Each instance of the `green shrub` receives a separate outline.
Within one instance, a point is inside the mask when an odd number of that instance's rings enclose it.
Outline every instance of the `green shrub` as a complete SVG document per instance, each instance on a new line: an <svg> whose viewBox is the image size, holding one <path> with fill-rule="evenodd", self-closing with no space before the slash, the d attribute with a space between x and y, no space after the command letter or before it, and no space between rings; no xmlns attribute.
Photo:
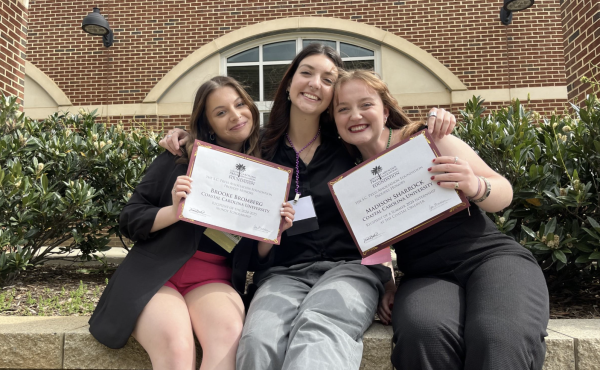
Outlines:
<svg viewBox="0 0 600 370"><path fill-rule="evenodd" d="M108 250L107 244L111 235L118 235L118 215L149 164L160 152L153 131L143 126L125 131L122 125L107 125L96 121L95 112L72 115L55 114L42 121L30 120L21 113L14 97L6 98L0 94L0 284L7 282L27 267L45 262L52 255L66 254L74 250L79 250L83 260L93 260L95 252Z"/></svg>
<svg viewBox="0 0 600 370"><path fill-rule="evenodd" d="M517 100L509 107L484 115L483 100L474 97L461 112L463 121L457 132L458 136L475 149L487 164L508 179L514 187L514 197L510 206L505 212L491 215L501 231L513 237L532 252L544 268L554 267L562 273L580 271L594 265L600 258L600 196L600 102L592 93L580 108L572 104L570 113L562 115L553 114L550 118L541 117L538 113L528 110Z"/></svg>

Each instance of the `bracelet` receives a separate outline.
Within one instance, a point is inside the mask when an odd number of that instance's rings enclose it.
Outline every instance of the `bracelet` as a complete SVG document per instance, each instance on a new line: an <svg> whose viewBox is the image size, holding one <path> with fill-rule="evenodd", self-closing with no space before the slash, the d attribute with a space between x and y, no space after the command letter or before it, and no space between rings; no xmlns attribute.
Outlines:
<svg viewBox="0 0 600 370"><path fill-rule="evenodd" d="M478 183L478 187L475 195L471 197L467 197L468 200L471 201L480 193L481 187L481 182L479 176L477 179Z"/></svg>
<svg viewBox="0 0 600 370"><path fill-rule="evenodd" d="M486 186L486 188L483 195L480 198L472 200L473 203L479 203L487 199L490 194L491 190L491 184L488 179L482 176L479 176L479 178L483 180L485 182Z"/></svg>

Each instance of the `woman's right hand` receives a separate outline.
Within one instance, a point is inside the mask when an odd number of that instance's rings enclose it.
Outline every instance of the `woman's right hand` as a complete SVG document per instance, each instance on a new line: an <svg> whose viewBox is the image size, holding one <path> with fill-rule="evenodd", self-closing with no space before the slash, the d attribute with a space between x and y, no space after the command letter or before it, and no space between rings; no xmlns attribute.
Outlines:
<svg viewBox="0 0 600 370"><path fill-rule="evenodd" d="M183 176L178 176L176 181L171 192L173 205L172 206L172 211L175 217L176 217L179 205L182 199L185 199L190 192L192 188L191 189L191 184L193 180L189 176L181 175Z"/></svg>
<svg viewBox="0 0 600 370"><path fill-rule="evenodd" d="M189 133L184 130L177 128L173 128L175 129L169 131L166 136L159 141L159 145L167 150L174 155L181 156L182 154L180 147L186 144L189 138Z"/></svg>

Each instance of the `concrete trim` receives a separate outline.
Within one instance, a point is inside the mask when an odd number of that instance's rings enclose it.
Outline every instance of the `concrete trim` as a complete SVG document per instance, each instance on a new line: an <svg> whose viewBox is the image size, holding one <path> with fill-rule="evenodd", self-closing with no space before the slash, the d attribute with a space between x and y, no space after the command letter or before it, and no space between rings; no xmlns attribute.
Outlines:
<svg viewBox="0 0 600 370"><path fill-rule="evenodd" d="M67 96L58 86L54 81L43 72L30 62L26 60L25 67L25 75L29 77L38 84L39 84L41 88L45 90L48 94L57 104L57 106L73 106L70 100Z"/></svg>
<svg viewBox="0 0 600 370"><path fill-rule="evenodd" d="M544 87L508 89L471 90L455 92L422 93L408 94L393 94L401 106L428 106L458 104L466 103L474 96L480 96L488 102L502 102L509 101L513 98L518 98L526 101L528 97L532 100L568 100L567 86L551 86ZM108 116L124 116L149 115L153 116L190 115L192 110L192 103L163 103L149 102L151 103L128 104L108 105ZM43 119L58 111L76 113L81 108L87 111L98 110L98 114L106 117L107 105L71 106L65 105L54 108L24 108L26 115L33 119Z"/></svg>
<svg viewBox="0 0 600 370"><path fill-rule="evenodd" d="M90 317L34 317L0 316L0 353L9 355L0 357L0 369L67 369L148 369L151 365L147 354L135 339L131 338L123 349L113 350L98 343L89 333L87 321ZM596 370L600 355L600 320L550 320L548 327L547 348L544 370ZM390 326L373 323L363 336L364 349L360 369L365 370L393 370L389 360L392 350L392 331ZM197 356L197 362L202 361Z"/></svg>
<svg viewBox="0 0 600 370"><path fill-rule="evenodd" d="M195 66L214 54L219 53L247 41L281 32L318 32L339 33L369 40L385 45L402 53L413 59L433 74L451 91L460 91L468 89L452 72L429 53L406 40L387 31L362 23L334 18L312 17L300 17L298 18L283 18L259 23L233 31L203 46L185 58L162 78L147 95L143 103L158 102L167 90Z"/></svg>

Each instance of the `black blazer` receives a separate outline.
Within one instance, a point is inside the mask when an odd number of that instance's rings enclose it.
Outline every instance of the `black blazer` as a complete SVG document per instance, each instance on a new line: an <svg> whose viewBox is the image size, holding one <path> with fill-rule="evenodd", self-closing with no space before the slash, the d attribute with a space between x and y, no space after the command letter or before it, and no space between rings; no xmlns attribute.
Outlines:
<svg viewBox="0 0 600 370"><path fill-rule="evenodd" d="M156 292L193 256L202 240L205 227L185 222L179 222L153 233L149 233L159 208L172 205L171 191L177 177L186 174L187 164L175 164L177 157L165 151L152 162L142 180L123 209L120 216L120 232L136 243L113 275L103 293L96 308L89 321L91 334L101 343L111 348L120 348L125 345L134 328L140 313ZM240 294L244 293L246 274L251 260L256 258L256 242L243 238L232 253L232 285ZM246 305L250 299L245 299Z"/></svg>

